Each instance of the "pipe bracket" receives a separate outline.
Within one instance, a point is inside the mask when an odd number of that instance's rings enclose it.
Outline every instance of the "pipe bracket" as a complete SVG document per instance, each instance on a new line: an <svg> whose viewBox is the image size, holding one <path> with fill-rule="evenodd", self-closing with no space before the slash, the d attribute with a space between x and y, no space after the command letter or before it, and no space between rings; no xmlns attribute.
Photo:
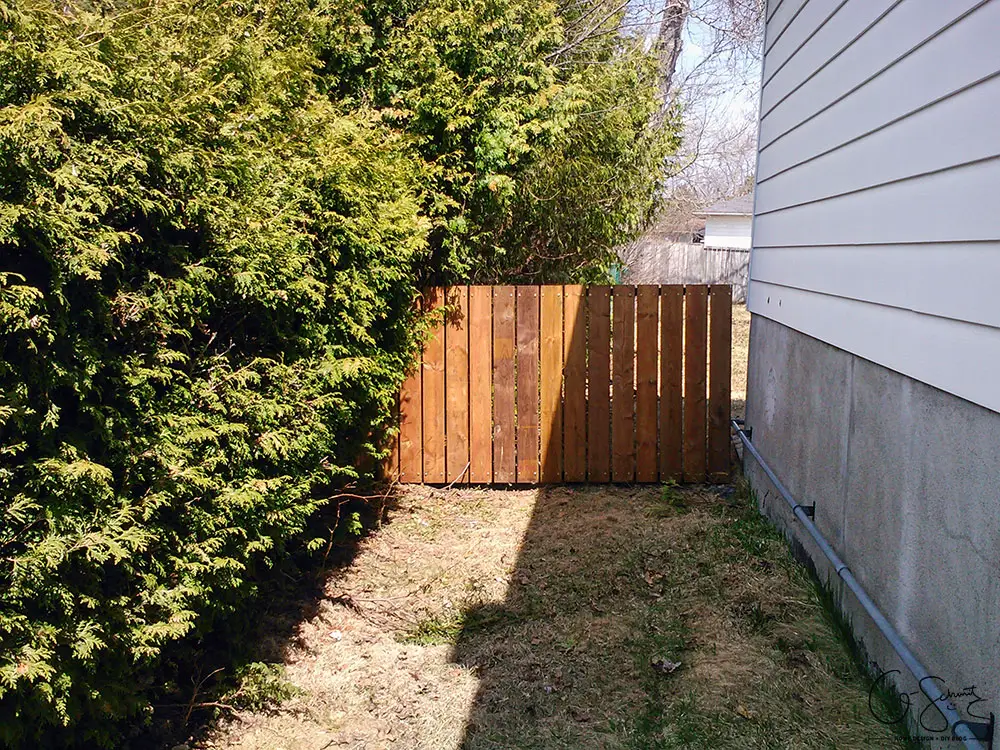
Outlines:
<svg viewBox="0 0 1000 750"><path fill-rule="evenodd" d="M992 750L995 731L995 716L991 711L989 722L978 722L966 721L960 722L969 728L969 729L978 740L985 742L988 750Z"/></svg>
<svg viewBox="0 0 1000 750"><path fill-rule="evenodd" d="M815 502L809 505L800 504L796 504L793 508L793 512L798 509L800 509L811 519L815 518Z"/></svg>

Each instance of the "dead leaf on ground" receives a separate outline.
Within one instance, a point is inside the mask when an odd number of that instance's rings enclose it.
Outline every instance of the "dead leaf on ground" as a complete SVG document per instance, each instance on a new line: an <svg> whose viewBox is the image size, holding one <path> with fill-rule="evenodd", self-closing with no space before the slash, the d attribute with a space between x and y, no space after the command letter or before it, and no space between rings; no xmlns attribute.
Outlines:
<svg viewBox="0 0 1000 750"><path fill-rule="evenodd" d="M681 666L681 662L674 662L662 657L660 658L656 658L651 661L651 665L654 670L664 675L673 673Z"/></svg>

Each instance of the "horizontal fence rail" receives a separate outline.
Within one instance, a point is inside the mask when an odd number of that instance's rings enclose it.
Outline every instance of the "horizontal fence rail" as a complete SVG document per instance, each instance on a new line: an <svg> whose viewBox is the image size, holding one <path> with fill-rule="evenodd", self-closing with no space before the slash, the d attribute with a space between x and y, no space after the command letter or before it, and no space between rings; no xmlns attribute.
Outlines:
<svg viewBox="0 0 1000 750"><path fill-rule="evenodd" d="M399 433L392 445L385 470L403 483L450 484L633 483L668 481L727 481L730 469L731 286L727 285L543 286L462 286L428 289L421 298L424 311L444 313L425 343L420 362L404 383L399 398Z"/></svg>

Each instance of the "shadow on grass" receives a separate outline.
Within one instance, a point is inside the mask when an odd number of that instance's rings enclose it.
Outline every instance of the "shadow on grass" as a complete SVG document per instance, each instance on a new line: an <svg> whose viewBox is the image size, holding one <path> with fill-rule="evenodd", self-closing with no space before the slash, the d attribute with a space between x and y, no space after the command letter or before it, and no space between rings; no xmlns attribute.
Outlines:
<svg viewBox="0 0 1000 750"><path fill-rule="evenodd" d="M289 651L302 646L298 639L299 624L315 618L325 597L325 588L331 574L352 564L364 537L387 522L398 501L397 487L373 496L373 501L349 500L340 505L332 504L315 514L300 539L325 538L328 542L316 551L307 551L301 542L272 566L260 565L243 601L229 612L222 613L203 627L199 634L172 644L166 652L159 671L150 681L172 687L152 693L153 714L147 724L133 727L125 740L124 750L144 750L204 739L221 713L238 708L267 709L293 694L294 689L283 679L283 664Z"/></svg>

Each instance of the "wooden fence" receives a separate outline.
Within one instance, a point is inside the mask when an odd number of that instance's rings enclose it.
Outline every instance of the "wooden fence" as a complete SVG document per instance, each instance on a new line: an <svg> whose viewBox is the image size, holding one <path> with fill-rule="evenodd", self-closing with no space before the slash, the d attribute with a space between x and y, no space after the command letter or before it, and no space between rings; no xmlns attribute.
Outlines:
<svg viewBox="0 0 1000 750"><path fill-rule="evenodd" d="M725 481L729 477L730 443L729 437L732 291L729 285L545 286L467 286L429 289L422 299L426 310L444 307L445 315L425 345L420 364L403 385L399 402L400 429L386 468L403 483L512 484L591 482Z"/></svg>
<svg viewBox="0 0 1000 750"><path fill-rule="evenodd" d="M727 284L733 287L733 297L735 301L744 302L747 294L750 250L727 248L715 248L701 244L673 241L657 235L652 235L637 242L632 251L625 281L637 284Z"/></svg>

